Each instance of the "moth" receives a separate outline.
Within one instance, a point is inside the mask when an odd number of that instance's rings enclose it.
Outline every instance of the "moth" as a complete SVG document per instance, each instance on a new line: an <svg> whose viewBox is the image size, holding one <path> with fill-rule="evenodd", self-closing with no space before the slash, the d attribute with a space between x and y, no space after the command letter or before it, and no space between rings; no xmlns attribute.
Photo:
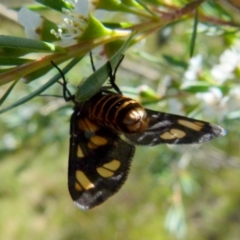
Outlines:
<svg viewBox="0 0 240 240"><path fill-rule="evenodd" d="M150 110L145 108L137 101L123 95L115 82L116 73L121 61L119 61L118 66L113 70L109 61L109 78L112 89L108 87L103 87L93 96L85 102L77 102L74 95L71 95L67 88L67 83L60 69L56 66L62 75L63 81L63 94L66 101L72 101L74 104L74 109L70 123L70 142L69 157L68 180L68 186L70 194L75 204L82 209L90 209L102 203L119 190L126 180L130 169L131 162L135 152L135 145L140 145L153 146L159 144L182 144L203 143L218 137L225 135L225 130L219 126L203 121L172 114Z"/></svg>

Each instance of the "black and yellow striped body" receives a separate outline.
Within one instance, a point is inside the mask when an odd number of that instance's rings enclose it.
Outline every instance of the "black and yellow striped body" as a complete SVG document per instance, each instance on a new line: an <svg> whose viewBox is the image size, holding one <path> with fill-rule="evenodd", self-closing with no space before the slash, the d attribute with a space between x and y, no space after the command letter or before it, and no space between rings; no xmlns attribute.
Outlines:
<svg viewBox="0 0 240 240"><path fill-rule="evenodd" d="M141 132L145 130L147 126L147 117L145 109L140 105L140 103L130 98L124 96L120 94L118 94L111 92L101 91L91 98L90 101L86 102L86 107L89 118L94 121L96 118L100 125L110 128L122 133L132 133Z"/></svg>
<svg viewBox="0 0 240 240"><path fill-rule="evenodd" d="M225 134L224 129L213 124L202 121L171 114L154 111L144 108L136 101L120 94L108 91L103 87L99 92L87 101L82 103L75 103L74 112L71 118L71 124L70 135L71 133L70 146L68 182L69 190L72 197L77 206L83 209L88 209L100 204L113 194L118 191L126 179L135 150L135 145L154 145L163 143L174 144L179 144L202 143ZM121 139L121 135L125 135L125 140Z"/></svg>

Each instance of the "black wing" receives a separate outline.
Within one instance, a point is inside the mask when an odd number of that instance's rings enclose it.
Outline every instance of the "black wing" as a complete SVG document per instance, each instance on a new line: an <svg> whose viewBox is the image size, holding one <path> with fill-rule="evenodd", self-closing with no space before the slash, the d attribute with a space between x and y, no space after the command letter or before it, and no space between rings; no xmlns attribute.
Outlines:
<svg viewBox="0 0 240 240"><path fill-rule="evenodd" d="M87 118L78 117L76 110L71 117L71 130L69 163L68 178L68 186L71 197L77 206L82 209L88 209L100 204L113 194L118 191L127 178L132 158L134 154L135 148L134 146L122 140L118 134L118 133L92 122Z"/></svg>
<svg viewBox="0 0 240 240"><path fill-rule="evenodd" d="M207 122L189 118L177 115L159 112L147 109L145 109L148 117L148 128L143 132L136 133L132 134L124 134L131 142L135 144L146 145L154 145L166 143L171 144L181 144L202 143L221 136L225 135L226 133L224 129L216 125Z"/></svg>

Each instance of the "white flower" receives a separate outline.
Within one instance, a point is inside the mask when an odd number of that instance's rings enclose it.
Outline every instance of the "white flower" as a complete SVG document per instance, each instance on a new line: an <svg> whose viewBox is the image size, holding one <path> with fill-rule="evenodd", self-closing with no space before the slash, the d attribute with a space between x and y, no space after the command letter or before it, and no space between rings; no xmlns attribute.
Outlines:
<svg viewBox="0 0 240 240"><path fill-rule="evenodd" d="M208 105L213 105L213 106L218 104L221 100L223 96L223 95L219 88L215 87L210 87L208 92L200 93L198 93L196 94L197 98L201 99L202 100Z"/></svg>
<svg viewBox="0 0 240 240"><path fill-rule="evenodd" d="M184 75L184 79L188 81L194 81L198 79L199 72L201 71L202 67L202 55L198 54L197 56L191 58L189 64L188 70L186 71Z"/></svg>
<svg viewBox="0 0 240 240"><path fill-rule="evenodd" d="M212 76L216 79L216 81L220 84L224 83L227 79L230 79L234 77L233 71L240 65L240 50L239 46L235 46L233 47L225 50L220 57L220 63L214 66L211 71Z"/></svg>
<svg viewBox="0 0 240 240"><path fill-rule="evenodd" d="M202 104L202 111L204 114L204 116L210 117L214 117L213 116L218 119L223 119L223 118L225 114L226 107L224 103L224 101L225 101L222 93L220 89L216 87L213 87L209 88L208 92L201 93L197 93L196 96L197 98L201 100Z"/></svg>
<svg viewBox="0 0 240 240"><path fill-rule="evenodd" d="M39 34L37 33L37 29L41 28L43 20L40 15L36 13L31 11L28 9L23 7L23 8L20 9L18 13L18 20L23 27L24 25L26 36L31 39L39 40L40 38Z"/></svg>
<svg viewBox="0 0 240 240"><path fill-rule="evenodd" d="M87 0L76 0L74 1L68 0L65 1L72 5L73 9L69 10L69 9L62 8L63 16L63 23L58 26L58 31L52 30L51 33L62 40L64 45L72 45L70 44L76 43L76 39L81 36L81 35L86 28L88 23L89 12L93 10L94 9L94 5L90 2Z"/></svg>

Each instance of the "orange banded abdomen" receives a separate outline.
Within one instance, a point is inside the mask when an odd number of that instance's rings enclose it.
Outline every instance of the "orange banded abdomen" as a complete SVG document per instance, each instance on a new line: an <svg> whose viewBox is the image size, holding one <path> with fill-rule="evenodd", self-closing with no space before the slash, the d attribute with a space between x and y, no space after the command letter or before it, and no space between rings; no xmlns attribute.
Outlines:
<svg viewBox="0 0 240 240"><path fill-rule="evenodd" d="M146 112L144 108L140 104L140 103L132 99L119 94L111 93L113 94L104 94L101 92L92 98L91 98L89 102L88 110L89 114L88 113L89 118L95 122L99 123L102 125L115 130L119 132L126 133L131 133L142 132L147 128L148 124L148 120Z"/></svg>

